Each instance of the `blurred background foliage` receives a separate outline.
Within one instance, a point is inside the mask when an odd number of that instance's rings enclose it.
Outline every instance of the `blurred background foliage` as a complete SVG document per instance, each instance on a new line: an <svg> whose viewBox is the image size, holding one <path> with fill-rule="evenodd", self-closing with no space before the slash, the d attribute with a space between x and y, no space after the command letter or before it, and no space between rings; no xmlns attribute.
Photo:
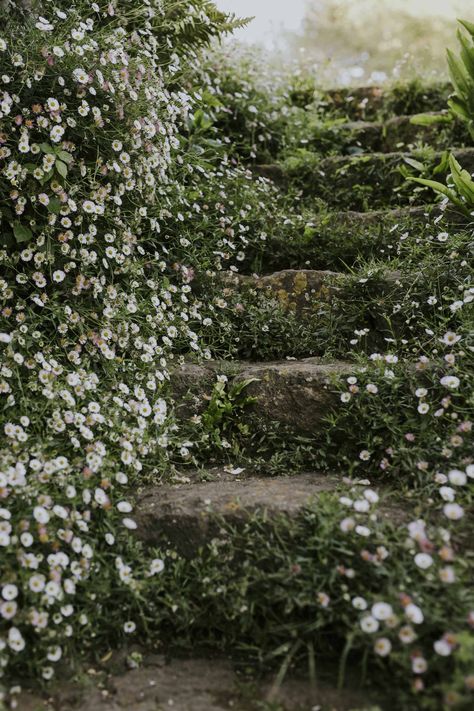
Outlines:
<svg viewBox="0 0 474 711"><path fill-rule="evenodd" d="M461 17L474 22L474 2L463 0L309 0L293 3L286 0L260 0L252 3L248 0L218 0L218 5L241 15L256 15L250 26L237 34L238 40L248 43L264 43L273 53L275 63L286 66L292 58L306 74L316 74L320 85L345 85L378 84L384 82L418 78L435 81L447 79L446 47L456 47L456 18Z"/></svg>
<svg viewBox="0 0 474 711"><path fill-rule="evenodd" d="M441 79L447 76L445 49L456 44L456 17L463 16L467 19L474 19L474 4L452 0L433 1L425 0L312 0L308 3L301 31L286 36L290 46L305 65L318 65L330 79L334 78L343 84L367 80L376 83L389 79L411 78L415 75L425 78Z"/></svg>

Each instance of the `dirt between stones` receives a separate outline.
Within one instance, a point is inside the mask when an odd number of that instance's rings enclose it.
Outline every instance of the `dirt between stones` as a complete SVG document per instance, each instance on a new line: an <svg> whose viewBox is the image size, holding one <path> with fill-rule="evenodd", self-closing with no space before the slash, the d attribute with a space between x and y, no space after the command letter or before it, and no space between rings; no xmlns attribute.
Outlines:
<svg viewBox="0 0 474 711"><path fill-rule="evenodd" d="M278 690L272 686L272 682L255 683L237 675L229 661L206 659L175 660L167 664L162 656L150 655L139 669L129 670L119 675L91 677L89 682L81 685L69 683L59 685L49 699L25 693L18 698L17 711L255 711L262 708L259 703L266 700L275 704L271 707L283 711L347 711L367 703L367 696L353 691L328 688L314 688L306 681L292 679L287 681Z"/></svg>

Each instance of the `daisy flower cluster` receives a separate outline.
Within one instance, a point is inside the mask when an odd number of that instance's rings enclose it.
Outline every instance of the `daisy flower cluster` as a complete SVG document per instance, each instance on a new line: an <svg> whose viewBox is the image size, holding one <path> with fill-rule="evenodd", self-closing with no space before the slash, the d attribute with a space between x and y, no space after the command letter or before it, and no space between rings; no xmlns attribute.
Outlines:
<svg viewBox="0 0 474 711"><path fill-rule="evenodd" d="M423 694L433 682L432 670L446 680L450 678L454 656L462 654L464 636L472 634L474 598L467 591L472 570L465 546L474 477L474 460L472 454L472 352L472 273L467 254L471 231L466 227L455 233L443 232L439 241L439 227L433 223L423 245L415 234L404 233L400 243L407 267L412 258L423 277L402 299L398 293L385 300L387 320L395 313L402 315L397 331L385 339L385 348L362 356L359 338L351 342L360 366L357 374L346 379L339 392L342 426L349 443L343 449L353 471L395 487L394 497L404 501L406 563L403 576L394 590L383 598L357 597L351 603L360 613L360 629L373 643L373 653L399 664L402 659L412 676L412 690ZM342 497L340 502L349 513L341 514L341 529L349 536L367 536L367 561L378 566L376 524L364 495ZM428 593L429 588L438 590L445 600L457 601L456 621L438 609L438 603ZM361 423L352 437L347 434L348 421ZM391 549L387 548L388 569L394 565ZM469 684L467 676L461 685Z"/></svg>
<svg viewBox="0 0 474 711"><path fill-rule="evenodd" d="M471 601L467 597L461 609L459 603L460 590L468 583L463 556L456 541L456 534L448 526L428 524L427 520L421 518L412 520L399 511L401 540L397 543L382 533L383 523L377 504L380 498L373 488L366 488L370 481L359 480L339 501L343 508L351 512L340 520L340 529L345 535L366 541L359 554L363 562L372 569L381 571L392 580L392 585L379 591L369 588L362 594L350 594L350 588L358 589L372 575L369 570L363 571L344 567L343 574L348 580L345 598L359 619L354 628L362 646L371 645L374 656L382 658L390 657L393 664L402 668L411 676L412 691L418 694L429 688L438 673L447 678L451 663L443 670L443 659L456 654L466 631L472 631L474 618ZM456 612L439 620L439 613L433 593L435 589L443 591L446 608L456 607ZM443 632L439 631L443 623L448 625Z"/></svg>
<svg viewBox="0 0 474 711"><path fill-rule="evenodd" d="M160 238L160 191L179 146L178 129L192 102L179 83L180 65L218 30L217 22L204 13L209 3L192 2L185 13L202 28L198 37L185 40L168 29L180 20L172 2L156 0L130 4L125 2L79 2L42 2L41 15L32 13L21 23L12 16L0 39L0 271L0 402L2 441L0 452L0 671L27 663L48 680L70 641L83 638L90 621L80 605L81 594L92 594L90 579L98 582L108 559L119 583L135 595L143 581L161 572L161 562L145 562L141 583L120 554L127 532L136 528L128 492L140 473L159 473L177 436L169 416L166 386L178 339L189 350L199 350L198 337L190 328L190 286L170 266Z"/></svg>

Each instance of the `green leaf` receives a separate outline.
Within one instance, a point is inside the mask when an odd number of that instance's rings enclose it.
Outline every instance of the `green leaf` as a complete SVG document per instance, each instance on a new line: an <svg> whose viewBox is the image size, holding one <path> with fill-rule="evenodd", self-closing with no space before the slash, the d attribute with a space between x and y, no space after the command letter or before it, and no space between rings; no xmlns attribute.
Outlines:
<svg viewBox="0 0 474 711"><path fill-rule="evenodd" d="M448 172L449 168L449 151L443 151L440 161L433 169L433 175L437 175L441 174L444 175Z"/></svg>
<svg viewBox="0 0 474 711"><path fill-rule="evenodd" d="M61 208L61 204L59 200L56 198L51 198L47 207L48 211L53 214L59 214Z"/></svg>
<svg viewBox="0 0 474 711"><path fill-rule="evenodd" d="M209 92L205 91L202 96L202 102L207 106L215 108L220 107L224 104L218 99L218 97L213 94Z"/></svg>
<svg viewBox="0 0 474 711"><path fill-rule="evenodd" d="M410 182L415 182L424 186L429 187L436 192L445 196L465 213L469 215L469 211L456 194L456 193L445 185L436 181L426 179L418 178L409 178Z"/></svg>
<svg viewBox="0 0 474 711"><path fill-rule="evenodd" d="M452 113L453 113L457 116L463 120L467 120L470 121L471 117L466 107L466 103L458 96L454 96L448 100L448 105Z"/></svg>
<svg viewBox="0 0 474 711"><path fill-rule="evenodd" d="M13 226L13 230L15 238L18 243L29 241L33 238L33 234L31 230L27 227L16 221Z"/></svg>
<svg viewBox="0 0 474 711"><path fill-rule="evenodd" d="M449 123L453 121L453 117L448 114L437 114L422 113L412 116L410 123L414 125L423 126L431 126L440 124Z"/></svg>
<svg viewBox="0 0 474 711"><path fill-rule="evenodd" d="M453 179L458 192L469 204L474 205L474 183L468 171L463 169L453 155L450 155L449 162Z"/></svg>
<svg viewBox="0 0 474 711"><path fill-rule="evenodd" d="M57 159L55 165L57 172L64 178L66 178L68 173L68 168L66 164L67 163L62 162L61 160Z"/></svg>
<svg viewBox="0 0 474 711"><path fill-rule="evenodd" d="M240 395L244 389L248 388L248 386L255 382L259 382L261 379L253 377L236 383L233 383L231 388L233 396Z"/></svg>
<svg viewBox="0 0 474 711"><path fill-rule="evenodd" d="M63 150L58 150L56 156L62 161L67 164L70 164L73 160L73 156L69 153L68 152Z"/></svg>
<svg viewBox="0 0 474 711"><path fill-rule="evenodd" d="M54 171L50 170L41 178L39 182L40 182L41 185L45 185L51 178L53 176L53 172Z"/></svg>
<svg viewBox="0 0 474 711"><path fill-rule="evenodd" d="M448 65L452 81L458 94L465 98L469 93L469 78L462 62L456 57L452 51L448 49L447 51Z"/></svg>
<svg viewBox="0 0 474 711"><path fill-rule="evenodd" d="M193 124L195 129L201 130L205 131L211 127L213 123L209 117L202 109L198 109L194 114L193 119Z"/></svg>
<svg viewBox="0 0 474 711"><path fill-rule="evenodd" d="M470 76L474 82L474 49L466 37L460 32L458 32L458 39L462 47L461 52L461 57L466 69Z"/></svg>
<svg viewBox="0 0 474 711"><path fill-rule="evenodd" d="M41 151L46 154L55 154L55 152L52 146L46 143L41 143L40 146Z"/></svg>
<svg viewBox="0 0 474 711"><path fill-rule="evenodd" d="M474 24L465 20L458 19L458 21L473 37L474 39Z"/></svg>
<svg viewBox="0 0 474 711"><path fill-rule="evenodd" d="M404 159L405 163L406 163L410 166L421 172L425 170L425 165L418 161L412 158L406 157Z"/></svg>

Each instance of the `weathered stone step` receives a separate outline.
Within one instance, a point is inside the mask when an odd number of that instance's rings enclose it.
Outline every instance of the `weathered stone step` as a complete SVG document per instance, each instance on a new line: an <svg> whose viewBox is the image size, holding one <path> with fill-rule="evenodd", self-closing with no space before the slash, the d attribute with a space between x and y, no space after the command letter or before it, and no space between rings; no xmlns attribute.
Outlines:
<svg viewBox="0 0 474 711"><path fill-rule="evenodd" d="M218 375L226 375L230 382L239 383L249 381L245 394L256 399L248 410L267 421L278 422L300 432L313 433L321 428L323 419L337 403L338 399L331 385L332 380L340 376L353 374L355 366L344 362L327 363L318 358L308 358L300 360L258 363L227 361L211 361L201 364L186 363L173 371L171 378L171 386L176 405L176 415L181 419L186 419L202 412L207 404Z"/></svg>
<svg viewBox="0 0 474 711"><path fill-rule="evenodd" d="M238 672L229 660L210 656L166 661L164 655L145 653L139 668L108 673L106 664L85 682L62 682L53 687L49 696L24 692L17 699L17 711L166 711L170 709L176 711L248 711L262 707L262 703L271 702L273 709L277 703L279 711L305 711L316 708L326 711L350 711L367 703L367 691L357 690L356 684L351 688L341 689L320 682L315 686L305 679L288 677L280 684L276 685L273 677L255 681L251 677Z"/></svg>
<svg viewBox="0 0 474 711"><path fill-rule="evenodd" d="M249 290L265 294L277 300L282 308L302 315L306 312L313 312L321 302L330 303L333 296L338 294L352 276L347 273L343 273L326 270L300 269L285 269L264 275L248 275L228 271L217 273L216 278L219 284L224 286L226 296L233 290L242 293ZM382 287L386 285L390 289L401 277L400 271L387 271L379 277Z"/></svg>
<svg viewBox="0 0 474 711"><path fill-rule="evenodd" d="M354 119L364 119L406 114L413 114L431 111L441 111L446 108L448 97L453 92L452 85L448 82L423 86L415 81L392 89L373 86L365 87L351 87L329 90L323 93L320 99L320 106L327 106L328 111L336 112ZM313 97L308 96L308 105Z"/></svg>
<svg viewBox="0 0 474 711"><path fill-rule="evenodd" d="M350 348L350 342L354 337L354 328L367 330L362 346L370 352L385 348L387 339L404 332L405 319L393 317L389 320L386 316L386 297L402 299L414 280L414 275L386 269L365 270L359 274L303 269L294 270L286 269L262 276L248 275L227 271L197 279L196 293L204 302L219 303L227 317L225 329L208 329L205 344L213 358L231 358L264 362L288 358L300 358L330 355L334 358L344 358ZM253 320L264 313L266 317L265 330L253 326Z"/></svg>
<svg viewBox="0 0 474 711"><path fill-rule="evenodd" d="M249 477L234 475L218 469L210 473L216 481L199 482L199 475L191 473L185 483L150 487L137 498L135 519L138 523L137 536L148 545L161 545L166 542L183 554L190 555L219 533L219 523L216 517L234 525L245 520L251 512L263 511L270 517L280 514L292 517L298 514L304 506L313 501L323 492L334 491L341 482L341 477L315 473L293 475L289 477Z"/></svg>
<svg viewBox="0 0 474 711"><path fill-rule="evenodd" d="M207 477L212 477L213 481L201 481L198 471L181 476L179 483L154 486L149 487L139 494L136 501L135 519L138 524L136 536L148 546L169 545L185 556L192 556L204 545L218 535L223 523L233 527L243 524L256 511L268 520L280 515L294 519L306 506L317 507L319 497L324 494L334 492L345 482L347 495L349 480L339 475L313 472L286 476L265 477L246 475L245 470L238 474L231 474L220 468L205 472ZM405 514L399 506L393 503L377 510L377 517L397 522L404 520ZM363 493L368 487L367 481L361 482L354 480L351 490L354 499L364 498ZM369 507L360 518L360 523L367 522L373 507Z"/></svg>
<svg viewBox="0 0 474 711"><path fill-rule="evenodd" d="M325 271L306 269L286 269L265 275L248 275L228 271L217 273L215 278L225 289L224 293L226 296L233 291L243 293L249 290L269 295L278 301L279 305L286 310L295 311L300 314L309 309L314 309L315 303L322 302L330 302L332 295L336 292L338 284L345 275L330 271Z"/></svg>
<svg viewBox="0 0 474 711"><path fill-rule="evenodd" d="M403 205L414 199L413 187L403 193L399 190L406 181L399 169L407 164L406 160L417 159L417 154L401 152L367 154L352 156L333 156L321 160L317 154L303 159L288 159L285 165L257 166L256 171L261 175L274 180L284 186L291 183L300 188L305 196L314 196L325 202L330 208L363 211L371 209ZM454 154L463 167L470 172L474 172L474 148L454 149ZM437 153L429 161L430 165L436 166L442 159L442 153ZM438 179L444 177L439 174Z"/></svg>
<svg viewBox="0 0 474 711"><path fill-rule="evenodd" d="M466 224L466 217L453 206L442 209L437 204L425 204L414 206L408 206L397 208L389 208L360 212L350 210L333 212L315 218L315 224L323 226L329 225L332 230L341 223L345 229L352 226L359 228L365 231L370 227L382 225L384 229L390 229L396 225L403 228L426 223L432 223L442 218L445 223L456 226L462 226Z"/></svg>
<svg viewBox="0 0 474 711"><path fill-rule="evenodd" d="M281 270L265 276L220 272L201 285L201 298L214 303L219 301L227 316L225 329L209 329L205 343L212 358L245 360L264 362L292 358L324 357L344 360L357 343L357 351L369 354L378 351L385 351L394 338L402 340L424 335L425 329L422 320L407 320L405 310L397 306L423 294L425 281L418 262L409 264L402 270L388 270L387 265L340 273L307 269ZM438 264L436 282L442 291L450 281L444 265ZM259 317L263 312L266 316L265 329L252 326L252 320Z"/></svg>
<svg viewBox="0 0 474 711"><path fill-rule="evenodd" d="M446 111L444 112L428 112L418 115L427 119L437 119L439 123L428 125L421 125L412 122L413 116L396 116L384 121L356 121L330 126L323 130L319 125L314 138L310 137L304 145L306 149L318 152L352 154L371 152L392 152L401 150L418 142L428 143L439 151L456 146L462 146L471 143L469 133L462 122L450 120Z"/></svg>
<svg viewBox="0 0 474 711"><path fill-rule="evenodd" d="M397 243L399 234L416 229L419 234L427 225L429 230L434 230L433 221L443 217L443 223L455 227L461 227L466 224L466 218L454 209L442 211L435 205L418 206L360 212L354 211L330 212L305 221L299 231L295 231L291 238L277 238L270 235L263 253L253 254L249 252L247 262L242 265L243 270L263 271L282 270L288 267L295 269L307 268L337 272L347 271L359 258L388 257L395 252L393 248Z"/></svg>

